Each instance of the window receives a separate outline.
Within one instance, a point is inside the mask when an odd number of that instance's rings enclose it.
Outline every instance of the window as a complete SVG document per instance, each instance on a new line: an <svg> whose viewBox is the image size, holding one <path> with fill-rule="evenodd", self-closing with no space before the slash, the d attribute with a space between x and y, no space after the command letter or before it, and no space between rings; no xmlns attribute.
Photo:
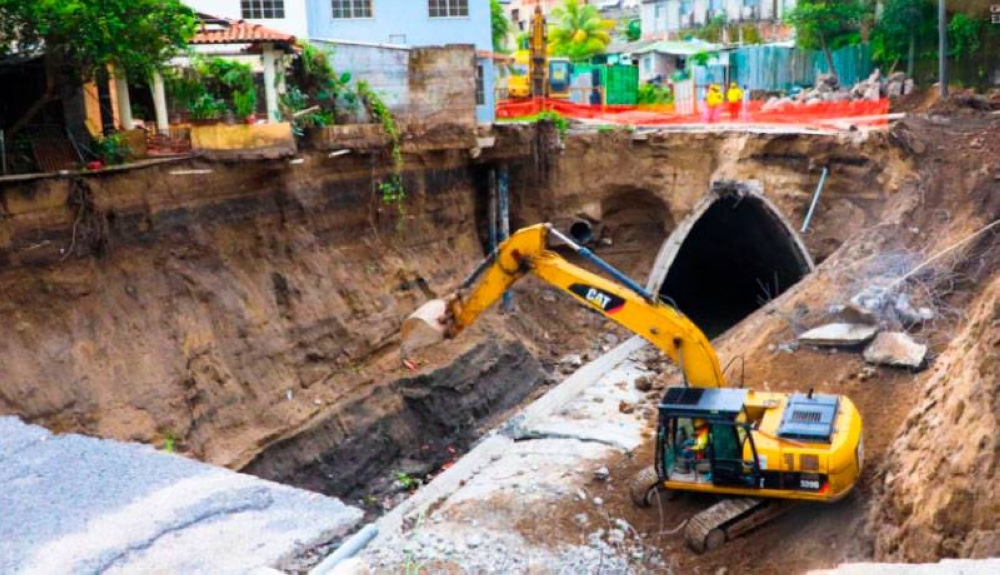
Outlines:
<svg viewBox="0 0 1000 575"><path fill-rule="evenodd" d="M430 18L457 17L465 17L469 16L469 0L428 0L429 14Z"/></svg>
<svg viewBox="0 0 1000 575"><path fill-rule="evenodd" d="M332 18L337 19L368 18L372 18L372 0L331 0L332 4Z"/></svg>
<svg viewBox="0 0 1000 575"><path fill-rule="evenodd" d="M285 17L284 0L241 0L242 17L248 19L280 19Z"/></svg>
<svg viewBox="0 0 1000 575"><path fill-rule="evenodd" d="M485 92L484 73L484 69L482 65L477 65L476 69L475 88L476 105L485 105Z"/></svg>

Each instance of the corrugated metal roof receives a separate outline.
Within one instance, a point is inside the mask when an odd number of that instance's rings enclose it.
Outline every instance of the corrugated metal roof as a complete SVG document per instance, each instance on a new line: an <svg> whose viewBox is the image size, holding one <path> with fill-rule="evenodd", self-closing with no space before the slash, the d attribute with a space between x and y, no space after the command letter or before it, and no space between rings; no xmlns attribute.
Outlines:
<svg viewBox="0 0 1000 575"><path fill-rule="evenodd" d="M676 55L688 56L703 52L710 52L722 50L723 46L719 44L715 44L699 40L693 40L689 41L658 41L638 49L633 53L642 54L653 52Z"/></svg>

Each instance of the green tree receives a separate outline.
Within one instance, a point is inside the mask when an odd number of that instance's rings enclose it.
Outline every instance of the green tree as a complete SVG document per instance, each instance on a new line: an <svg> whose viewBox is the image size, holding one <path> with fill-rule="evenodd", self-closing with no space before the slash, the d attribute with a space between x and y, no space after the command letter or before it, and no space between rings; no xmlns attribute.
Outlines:
<svg viewBox="0 0 1000 575"><path fill-rule="evenodd" d="M862 22L869 9L858 0L801 0L792 11L786 15L786 20L795 28L797 41L800 46L807 49L819 49L823 50L830 72L836 76L831 50L858 41Z"/></svg>
<svg viewBox="0 0 1000 575"><path fill-rule="evenodd" d="M954 57L958 63L965 57L973 56L981 45L981 34L982 20L970 16L964 13L957 13L952 16L948 26L949 55Z"/></svg>
<svg viewBox="0 0 1000 575"><path fill-rule="evenodd" d="M498 0L490 0L491 19L492 44L494 52L505 53L509 51L507 42L512 29L511 23L504 12L503 7Z"/></svg>
<svg viewBox="0 0 1000 575"><path fill-rule="evenodd" d="M28 123L49 102L55 99L61 83L73 89L110 65L126 71L134 77L143 77L182 49L196 30L196 19L192 10L177 0L0 0L0 55L13 50L24 52L40 51L44 54L47 82L45 93L9 130L14 134Z"/></svg>
<svg viewBox="0 0 1000 575"><path fill-rule="evenodd" d="M625 36L628 41L633 42L640 40L642 34L641 19L635 18L628 21L625 32Z"/></svg>
<svg viewBox="0 0 1000 575"><path fill-rule="evenodd" d="M615 26L614 21L602 18L598 9L593 5L581 4L580 0L565 0L563 4L552 11L548 21L549 50L553 55L567 57L573 60L584 60L603 52L611 42L611 31Z"/></svg>
<svg viewBox="0 0 1000 575"><path fill-rule="evenodd" d="M936 22L935 6L927 0L886 0L881 14L876 22L873 32L873 44L876 58L892 66L906 55L907 74L912 77L914 72L914 63L917 58L917 46L922 43L932 41Z"/></svg>

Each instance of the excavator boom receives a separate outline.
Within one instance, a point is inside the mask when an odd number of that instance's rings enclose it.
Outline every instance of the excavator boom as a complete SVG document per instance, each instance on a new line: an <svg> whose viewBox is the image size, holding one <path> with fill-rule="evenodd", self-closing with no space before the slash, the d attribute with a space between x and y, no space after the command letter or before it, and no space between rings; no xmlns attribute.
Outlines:
<svg viewBox="0 0 1000 575"><path fill-rule="evenodd" d="M402 333L404 354L445 337L453 337L470 325L499 299L520 278L531 274L556 287L652 343L680 367L688 384L695 387L724 387L724 377L717 357L707 338L699 328L675 308L661 301L651 293L583 247L551 228L550 224L540 224L519 230L497 248L462 285L458 292L444 301L437 300L427 303L404 322ZM617 280L613 281L572 264L546 247L550 234Z"/></svg>

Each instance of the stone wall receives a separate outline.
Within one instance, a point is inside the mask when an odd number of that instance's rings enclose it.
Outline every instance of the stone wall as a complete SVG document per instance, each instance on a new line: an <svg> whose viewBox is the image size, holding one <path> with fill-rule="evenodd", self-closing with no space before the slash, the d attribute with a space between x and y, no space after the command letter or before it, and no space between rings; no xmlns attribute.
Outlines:
<svg viewBox="0 0 1000 575"><path fill-rule="evenodd" d="M472 45L453 45L411 48L399 46L351 43L322 43L327 47L332 46L331 65L339 72L350 72L354 79L366 81L381 97L402 122L425 129L431 129L444 125L475 126L477 121L476 96L476 54Z"/></svg>

